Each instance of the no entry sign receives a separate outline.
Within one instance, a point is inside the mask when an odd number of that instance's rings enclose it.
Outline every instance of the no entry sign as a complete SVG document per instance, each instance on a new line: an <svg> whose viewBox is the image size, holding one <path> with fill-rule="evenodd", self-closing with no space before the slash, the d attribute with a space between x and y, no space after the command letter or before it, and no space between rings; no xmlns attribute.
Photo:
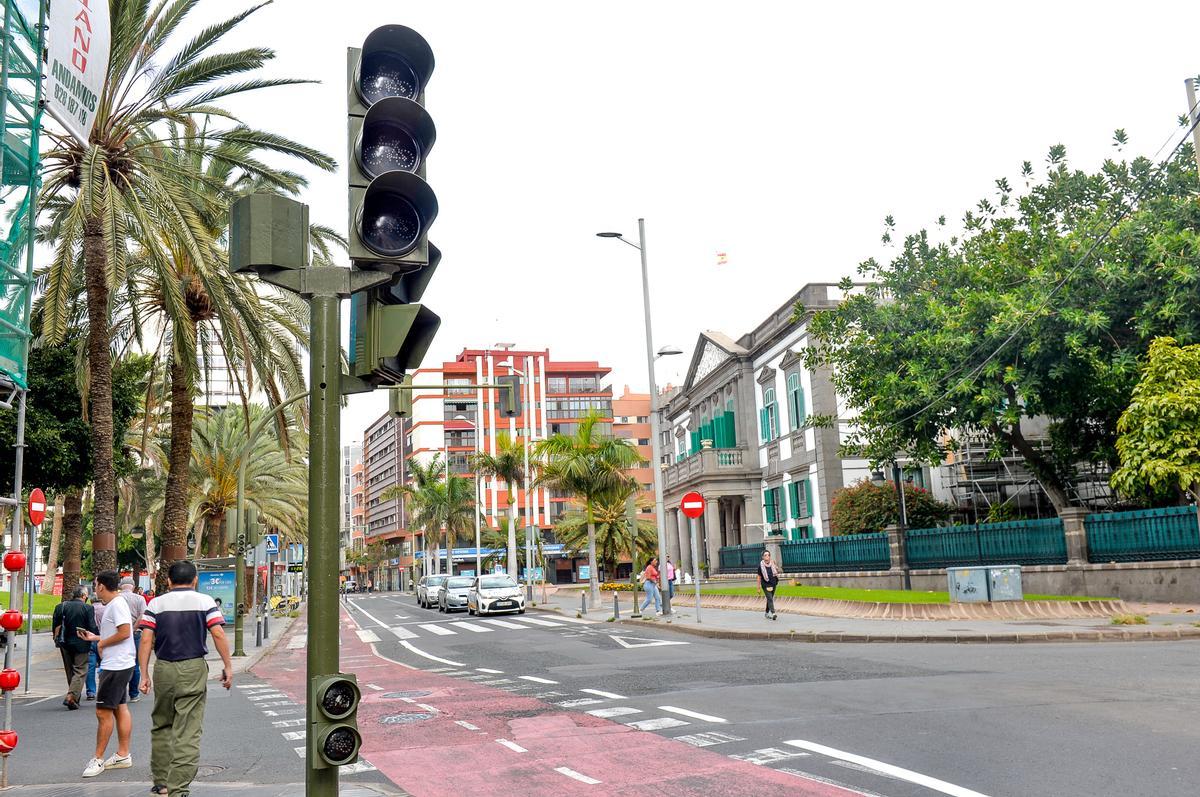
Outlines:
<svg viewBox="0 0 1200 797"><path fill-rule="evenodd" d="M705 500L700 493L694 491L686 494L681 501L681 510L685 516L692 519L696 519L702 516L705 508Z"/></svg>
<svg viewBox="0 0 1200 797"><path fill-rule="evenodd" d="M39 526L44 522L46 511L46 502L44 493L40 488L36 488L31 491L28 503L28 511L30 523L35 526Z"/></svg>

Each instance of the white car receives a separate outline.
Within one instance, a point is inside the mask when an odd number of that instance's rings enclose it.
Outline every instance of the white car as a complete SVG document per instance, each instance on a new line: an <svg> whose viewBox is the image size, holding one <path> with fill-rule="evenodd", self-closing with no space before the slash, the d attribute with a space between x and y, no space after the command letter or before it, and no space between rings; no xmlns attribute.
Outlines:
<svg viewBox="0 0 1200 797"><path fill-rule="evenodd" d="M477 576L467 594L467 610L470 615L482 615L500 612L515 612L522 615L525 611L525 598L521 588L511 576L498 574Z"/></svg>
<svg viewBox="0 0 1200 797"><path fill-rule="evenodd" d="M437 601L438 596L437 594L442 584L446 579L447 575L428 575L422 577L419 581L416 588L416 600L419 606L426 608L433 608Z"/></svg>
<svg viewBox="0 0 1200 797"><path fill-rule="evenodd" d="M472 578L465 576L452 576L445 579L438 588L436 602L438 610L446 613L467 608L467 596L473 582Z"/></svg>

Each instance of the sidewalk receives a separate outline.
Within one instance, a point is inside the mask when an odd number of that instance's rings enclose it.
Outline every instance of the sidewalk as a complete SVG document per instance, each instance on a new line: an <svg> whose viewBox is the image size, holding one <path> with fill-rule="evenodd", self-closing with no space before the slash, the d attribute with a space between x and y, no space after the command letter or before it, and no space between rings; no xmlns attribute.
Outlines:
<svg viewBox="0 0 1200 797"><path fill-rule="evenodd" d="M619 593L621 624L663 628L678 632L713 638L810 642L925 642L974 643L1135 641L1200 639L1200 616L1185 610L1175 613L1163 606L1147 605L1147 609L1165 612L1147 615L1147 625L1114 625L1104 618L1018 621L982 620L956 620L936 621L844 618L780 613L777 620L768 620L759 612L702 607L698 624L693 594L677 591L671 618L632 619L632 593ZM579 594L551 595L548 603L538 607L575 616L581 615ZM612 593L603 593L602 606L588 608L587 619L606 621L613 617ZM1140 604L1130 604L1130 610L1137 611Z"/></svg>
<svg viewBox="0 0 1200 797"><path fill-rule="evenodd" d="M0 792L5 795L12 794L24 797L144 797L149 792L145 783L71 783L46 785L14 786ZM304 783L263 785L246 783L207 783L194 785L192 790L196 797L211 795L225 797L295 797L304 793ZM398 797L405 793L397 790L385 790L379 787L357 784L346 784L339 788L340 797Z"/></svg>

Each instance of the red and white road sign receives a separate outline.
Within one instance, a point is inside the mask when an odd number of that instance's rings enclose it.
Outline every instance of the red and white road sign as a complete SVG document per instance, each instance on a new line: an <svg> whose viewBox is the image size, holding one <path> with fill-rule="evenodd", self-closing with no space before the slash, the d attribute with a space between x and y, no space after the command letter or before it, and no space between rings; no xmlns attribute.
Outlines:
<svg viewBox="0 0 1200 797"><path fill-rule="evenodd" d="M44 522L46 511L46 500L43 491L39 488L35 488L31 491L28 503L28 510L30 523L35 526L39 526Z"/></svg>
<svg viewBox="0 0 1200 797"><path fill-rule="evenodd" d="M681 501L681 510L685 516L692 519L696 519L702 516L706 503L702 495L697 492L693 491L684 495Z"/></svg>

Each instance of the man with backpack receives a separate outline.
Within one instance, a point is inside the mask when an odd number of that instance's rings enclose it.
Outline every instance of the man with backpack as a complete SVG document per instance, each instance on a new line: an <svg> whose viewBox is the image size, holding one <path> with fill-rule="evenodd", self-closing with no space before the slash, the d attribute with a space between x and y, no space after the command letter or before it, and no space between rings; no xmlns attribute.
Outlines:
<svg viewBox="0 0 1200 797"><path fill-rule="evenodd" d="M60 652L68 685L68 691L62 703L69 710L78 710L80 701L83 696L85 676L88 666L90 644L77 634L78 629L97 634L99 630L95 622L93 609L87 602L89 596L87 586L77 586L72 592L69 599L55 606L52 621L53 639Z"/></svg>

